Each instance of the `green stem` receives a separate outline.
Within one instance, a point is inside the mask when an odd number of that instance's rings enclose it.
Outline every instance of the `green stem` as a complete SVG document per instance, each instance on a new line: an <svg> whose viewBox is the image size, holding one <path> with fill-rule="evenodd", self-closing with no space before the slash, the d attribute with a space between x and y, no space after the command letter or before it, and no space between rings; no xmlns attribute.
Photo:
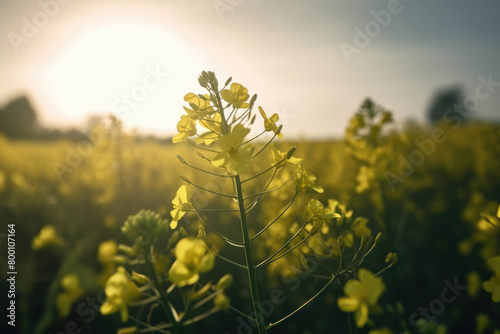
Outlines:
<svg viewBox="0 0 500 334"><path fill-rule="evenodd" d="M172 325L172 329L175 334L179 334L182 332L178 322L176 320L174 315L168 305L169 301L167 294L165 290L162 286L158 278L151 256L151 252L146 245L144 248L146 263L155 287L158 291L161 298L160 303L169 321Z"/></svg>
<svg viewBox="0 0 500 334"><path fill-rule="evenodd" d="M252 255L252 251L251 244L248 232L246 217L245 207L244 203L240 177L237 174L234 178L237 193L242 233L243 237L244 249L250 286L250 291L251 293L253 306L259 334L263 334L267 333L262 310L262 306L260 300L253 256Z"/></svg>

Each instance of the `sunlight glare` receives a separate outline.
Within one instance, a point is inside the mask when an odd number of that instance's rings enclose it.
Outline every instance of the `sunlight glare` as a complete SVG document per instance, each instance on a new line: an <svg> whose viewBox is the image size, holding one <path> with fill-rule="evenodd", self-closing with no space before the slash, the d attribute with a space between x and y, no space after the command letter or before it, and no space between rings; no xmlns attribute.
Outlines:
<svg viewBox="0 0 500 334"><path fill-rule="evenodd" d="M126 95L130 95L135 87L143 85L144 80L150 83L146 96L139 100L133 100L124 121L127 126L137 126L155 131L174 129L178 116L178 112L166 111L171 106L178 106L182 104L182 98L202 68L199 54L177 35L169 32L166 27L146 22L120 20L122 21L114 23L105 22L89 26L64 46L38 76L39 85L44 99L57 117L56 122L81 122L90 113L108 113L115 110L117 105L123 108ZM150 72L156 70L163 73L159 80L146 79Z"/></svg>

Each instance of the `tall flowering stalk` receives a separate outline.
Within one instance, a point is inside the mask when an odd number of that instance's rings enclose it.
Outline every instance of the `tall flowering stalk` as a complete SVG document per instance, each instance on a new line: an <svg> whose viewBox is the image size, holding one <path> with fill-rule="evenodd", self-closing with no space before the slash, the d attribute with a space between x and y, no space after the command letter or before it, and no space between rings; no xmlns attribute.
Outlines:
<svg viewBox="0 0 500 334"><path fill-rule="evenodd" d="M188 93L183 99L189 104L177 125L178 134L172 139L174 143L185 141L200 151L197 154L211 165L204 167L187 162L182 156L177 157L183 164L205 174L221 179L231 179L232 191L217 191L181 176L187 184L201 191L231 199L237 204L236 208L219 209L202 207L194 200L190 201L185 184L180 187L173 201L171 228L176 229L180 219L189 211L194 212L200 220L229 245L243 250L245 261L244 265L216 254L221 259L247 271L251 296L255 317L245 316L255 323L259 333L266 333L268 329L280 323L308 304L323 291L341 274L347 272L360 263L373 248L379 236L365 254L356 258L369 241L361 235L361 242L350 263L345 265L342 260L345 246L344 236L349 228L351 240L347 247L354 247L352 236L355 229L362 231L360 220L349 219L351 214L339 213L337 206L325 208L318 200L311 200L306 208L310 218L301 226L294 229L293 235L276 251L257 264L252 242L260 237L285 214L300 193L310 189L322 194L323 189L316 184L316 177L301 167L302 160L294 157L295 147L283 153L270 144L277 137L282 138L282 126L277 124L279 117L276 113L268 117L262 107L258 107L259 113L252 112L258 95L250 97L247 88L238 83L232 83L230 77L221 88L213 72L202 72L198 80L201 86L207 90L207 94ZM295 250L316 256L308 241L324 238L326 232L335 237L335 250L330 254L340 258L338 270L329 270L328 281L320 291L303 305L282 319L266 326L260 296L256 270L284 257ZM263 227L252 225L247 216L257 205L264 195L280 191L287 184L295 184L294 194L289 202L276 218ZM205 217L206 213L214 211L237 215L240 222L242 237L241 241L232 239L217 230L213 224ZM265 150L269 151L273 162L267 169L254 160ZM264 124L263 131L251 137L251 128L259 114ZM270 176L256 192L249 194L250 190L260 186L247 186L247 182ZM285 164L292 167L292 173L283 172ZM270 132L271 138L264 141L258 139ZM244 315L242 311L230 306L237 314ZM261 229L251 237L249 230Z"/></svg>

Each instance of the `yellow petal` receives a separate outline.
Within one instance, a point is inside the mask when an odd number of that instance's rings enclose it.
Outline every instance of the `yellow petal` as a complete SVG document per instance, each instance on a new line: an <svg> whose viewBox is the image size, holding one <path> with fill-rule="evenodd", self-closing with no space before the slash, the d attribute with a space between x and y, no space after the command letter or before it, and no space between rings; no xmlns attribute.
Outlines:
<svg viewBox="0 0 500 334"><path fill-rule="evenodd" d="M170 223L170 227L171 229L175 229L177 227L178 223L178 221L176 220L172 220Z"/></svg>
<svg viewBox="0 0 500 334"><path fill-rule="evenodd" d="M222 91L221 94L222 99L229 103L233 103L235 99L232 92L230 90L226 89Z"/></svg>
<svg viewBox="0 0 500 334"><path fill-rule="evenodd" d="M344 290L345 294L349 296L358 296L365 295L366 291L365 288L360 281L353 279L352 279L345 283Z"/></svg>
<svg viewBox="0 0 500 334"><path fill-rule="evenodd" d="M358 328L362 328L366 323L368 320L368 307L365 303L361 304L355 315L356 324Z"/></svg>
<svg viewBox="0 0 500 334"><path fill-rule="evenodd" d="M101 314L106 315L114 313L118 311L119 309L117 305L108 301L106 301L101 305L100 310Z"/></svg>
<svg viewBox="0 0 500 334"><path fill-rule="evenodd" d="M341 297L337 299L338 308L345 312L354 312L358 309L359 305L359 300L355 298L351 297Z"/></svg>

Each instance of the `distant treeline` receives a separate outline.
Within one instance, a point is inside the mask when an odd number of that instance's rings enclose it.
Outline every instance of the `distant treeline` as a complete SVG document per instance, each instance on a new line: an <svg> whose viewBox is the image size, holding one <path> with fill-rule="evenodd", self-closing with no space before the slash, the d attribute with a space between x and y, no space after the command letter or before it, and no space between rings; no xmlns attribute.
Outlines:
<svg viewBox="0 0 500 334"><path fill-rule="evenodd" d="M37 113L27 97L22 96L13 100L0 109L0 134L12 139L23 140L37 140L48 141L64 139L74 141L87 140L87 133L93 126L98 124L105 116L97 115L91 115L82 129L72 128L67 129L49 128L41 125L38 120ZM167 143L171 143L171 138L161 138L151 135L140 135L136 136L136 141L152 140Z"/></svg>

